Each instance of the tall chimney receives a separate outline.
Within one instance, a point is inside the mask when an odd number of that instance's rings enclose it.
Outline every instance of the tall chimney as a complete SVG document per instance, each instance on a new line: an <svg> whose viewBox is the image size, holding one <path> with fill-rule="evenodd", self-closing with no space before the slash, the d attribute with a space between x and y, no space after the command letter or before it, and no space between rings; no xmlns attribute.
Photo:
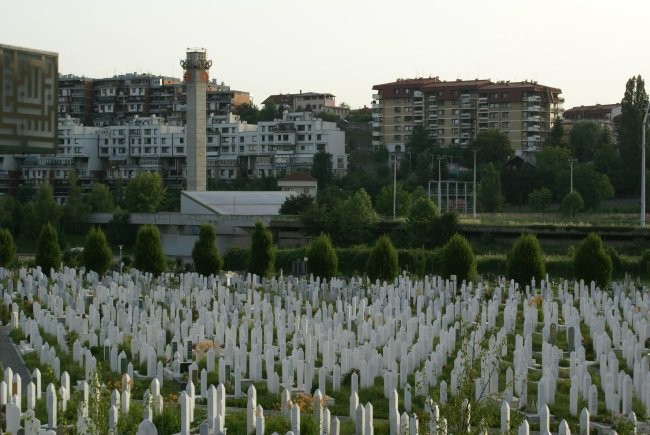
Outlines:
<svg viewBox="0 0 650 435"><path fill-rule="evenodd" d="M206 60L206 50L202 48L196 49L187 49L186 58L180 62L185 71L184 76L187 92L186 153L187 191L206 191L206 101L207 85L209 80L208 71L212 64L211 60Z"/></svg>

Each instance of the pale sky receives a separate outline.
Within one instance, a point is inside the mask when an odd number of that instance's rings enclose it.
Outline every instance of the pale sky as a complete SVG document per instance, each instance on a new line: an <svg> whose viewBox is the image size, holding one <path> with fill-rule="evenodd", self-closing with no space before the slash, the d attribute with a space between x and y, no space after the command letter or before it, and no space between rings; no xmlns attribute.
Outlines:
<svg viewBox="0 0 650 435"><path fill-rule="evenodd" d="M99 78L127 72L148 73L183 77L179 62L188 47L204 47L214 63L209 75L237 90L249 91L258 105L270 94L305 91L328 92L355 108L371 104L373 85L404 78L438 76L444 80L484 78L515 81L527 79L562 89L566 110L572 106L621 102L627 78L640 73L650 85L650 0L547 0L543 1L515 0L327 0L242 0L229 2L200 0L171 1L125 0L29 0L6 2L0 14L0 43L58 52L60 73Z"/></svg>

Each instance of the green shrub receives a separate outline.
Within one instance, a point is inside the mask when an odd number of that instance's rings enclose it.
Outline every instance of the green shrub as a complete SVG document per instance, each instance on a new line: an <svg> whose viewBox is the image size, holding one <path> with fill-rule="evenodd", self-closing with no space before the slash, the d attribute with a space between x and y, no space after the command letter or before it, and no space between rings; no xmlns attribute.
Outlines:
<svg viewBox="0 0 650 435"><path fill-rule="evenodd" d="M510 279L514 279L520 286L524 287L533 277L538 283L545 277L545 266L543 254L538 240L534 234L522 234L515 242L507 258L507 275Z"/></svg>
<svg viewBox="0 0 650 435"><path fill-rule="evenodd" d="M216 237L214 227L210 224L206 223L200 226L199 238L195 243L192 250L192 257L194 265L194 270L198 273L205 276L213 275L217 275L223 267L223 261L217 249L215 241Z"/></svg>
<svg viewBox="0 0 650 435"><path fill-rule="evenodd" d="M577 279L583 279L587 284L594 280L602 290L606 287L611 279L612 271L612 262L604 247L600 236L594 233L590 233L580 244L576 251L574 259L574 271Z"/></svg>
<svg viewBox="0 0 650 435"><path fill-rule="evenodd" d="M502 276L507 274L507 259L505 255L499 255L493 254L491 255L484 255L476 257L477 268L477 272L482 275L494 277L497 276Z"/></svg>
<svg viewBox="0 0 650 435"><path fill-rule="evenodd" d="M382 235L377 241L371 250L367 262L366 269L369 279L373 281L378 279L381 281L392 281L399 273L399 269L397 253L390 239L387 235Z"/></svg>
<svg viewBox="0 0 650 435"><path fill-rule="evenodd" d="M266 276L270 276L274 273L275 253L273 245L272 235L261 221L257 221L252 236L252 240L248 266L248 272L255 274L262 277Z"/></svg>
<svg viewBox="0 0 650 435"><path fill-rule="evenodd" d="M102 275L107 271L112 259L112 253L102 229L97 227L92 227L88 232L85 239L83 254L83 263L87 270L92 270Z"/></svg>
<svg viewBox="0 0 650 435"><path fill-rule="evenodd" d="M49 274L51 268L58 270L61 264L61 250L59 244L57 231L51 223L43 225L37 244L36 255L36 265L41 267L44 274Z"/></svg>
<svg viewBox="0 0 650 435"><path fill-rule="evenodd" d="M581 194L577 191L573 190L575 191L569 193L564 196L561 203L560 210L563 216L567 217L571 217L575 215L579 212L584 209L584 201Z"/></svg>
<svg viewBox="0 0 650 435"><path fill-rule="evenodd" d="M309 272L316 276L323 278L330 278L335 277L338 273L338 257L329 236L325 234L322 234L311 243L307 251L308 262L309 268Z"/></svg>
<svg viewBox="0 0 650 435"><path fill-rule="evenodd" d="M167 267L167 261L162 248L159 231L157 227L153 225L144 225L138 229L134 250L134 266L139 270L145 272L149 272L155 275L159 275L165 271Z"/></svg>
<svg viewBox="0 0 650 435"><path fill-rule="evenodd" d="M423 277L426 272L426 251L422 248L418 248L416 249L401 249L397 250L399 267L402 270L409 270L414 276Z"/></svg>
<svg viewBox="0 0 650 435"><path fill-rule="evenodd" d="M244 248L236 247L231 247L226 253L224 257L224 269L231 271L245 271L249 260L249 250Z"/></svg>
<svg viewBox="0 0 650 435"><path fill-rule="evenodd" d="M453 275L457 276L457 282L461 282L465 280L471 281L476 280L477 276L476 260L471 246L466 238L457 233L444 245L442 255L442 276L447 279Z"/></svg>
<svg viewBox="0 0 650 435"><path fill-rule="evenodd" d="M538 212L545 212L548 208L552 200L552 193L547 187L542 187L541 189L537 189L533 191L528 194L528 206L531 211Z"/></svg>
<svg viewBox="0 0 650 435"><path fill-rule="evenodd" d="M277 250L275 252L275 269L278 270L288 271L292 271L294 262L297 261L303 261L305 256L307 256L307 247L302 247L298 248L294 248Z"/></svg>
<svg viewBox="0 0 650 435"><path fill-rule="evenodd" d="M7 267L13 264L16 256L16 247L11 232L7 229L0 229L0 267Z"/></svg>
<svg viewBox="0 0 650 435"><path fill-rule="evenodd" d="M343 248L337 248L336 250L339 261L339 271L342 275L349 276L357 276L365 272L368 261L370 249L366 247L353 246L355 247Z"/></svg>

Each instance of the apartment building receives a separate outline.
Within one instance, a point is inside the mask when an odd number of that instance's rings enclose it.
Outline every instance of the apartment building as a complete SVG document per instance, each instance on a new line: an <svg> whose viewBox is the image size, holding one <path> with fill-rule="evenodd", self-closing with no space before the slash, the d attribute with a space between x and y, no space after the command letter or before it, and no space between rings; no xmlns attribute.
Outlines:
<svg viewBox="0 0 650 435"><path fill-rule="evenodd" d="M183 189L185 185L187 144L185 127L167 124L165 120L157 116L141 117L137 115L113 125L100 127L83 126L79 120L69 116L59 121L59 142L57 155L0 155L0 193L13 194L19 184L41 185L46 179L53 185L57 199L61 204L66 196L70 171L76 170L82 186L89 188L94 180L112 185L119 180L128 181L142 171L158 172L168 188ZM287 113L283 119L261 123L257 125L240 122L238 117L232 114L209 117L207 121L207 177L228 180L244 177L250 178L280 176L296 172L308 172L312 166L314 155L321 151L332 154L334 176L344 176L347 171L347 156L345 152L345 135L334 123L321 120L307 113Z"/></svg>
<svg viewBox="0 0 650 435"><path fill-rule="evenodd" d="M622 113L622 106L619 102L612 104L600 104L585 106L579 106L568 109L563 114L565 131L569 132L576 123L582 121L589 121L597 123L604 128L608 128L610 132L615 136L617 130L616 126Z"/></svg>
<svg viewBox="0 0 650 435"><path fill-rule="evenodd" d="M489 80L467 80L443 81L436 77L408 79L373 86L373 142L374 146L384 146L391 150L404 150L415 127L420 126L426 130L428 139L439 146L467 146L477 133L490 129L498 129L508 135L515 150L531 152L539 149L555 118L562 113L561 89L544 86L531 81L517 82L493 82Z"/></svg>
<svg viewBox="0 0 650 435"><path fill-rule="evenodd" d="M275 94L268 97L261 104L267 104L271 102L276 105L281 105L293 112L310 112L317 113L326 112L333 113L341 117L345 117L350 110L346 107L336 106L335 96L329 93L305 92L300 91L298 94Z"/></svg>
<svg viewBox="0 0 650 435"><path fill-rule="evenodd" d="M165 118L169 124L184 125L187 106L185 84L178 78L147 74L129 73L108 78L92 79L70 75L60 76L59 81L59 118L69 116L79 119L86 125L105 126L114 125L136 116L143 117L154 115ZM240 105L252 101L248 92L233 90L228 86L213 79L208 85L206 97L206 114L226 115Z"/></svg>

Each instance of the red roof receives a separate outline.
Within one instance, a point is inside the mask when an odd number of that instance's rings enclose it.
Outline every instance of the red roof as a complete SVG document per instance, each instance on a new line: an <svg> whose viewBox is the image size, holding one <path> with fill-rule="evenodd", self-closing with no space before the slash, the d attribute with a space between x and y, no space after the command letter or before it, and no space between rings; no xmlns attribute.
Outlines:
<svg viewBox="0 0 650 435"><path fill-rule="evenodd" d="M277 181L317 181L316 179L306 174L305 174L297 172L289 175Z"/></svg>

